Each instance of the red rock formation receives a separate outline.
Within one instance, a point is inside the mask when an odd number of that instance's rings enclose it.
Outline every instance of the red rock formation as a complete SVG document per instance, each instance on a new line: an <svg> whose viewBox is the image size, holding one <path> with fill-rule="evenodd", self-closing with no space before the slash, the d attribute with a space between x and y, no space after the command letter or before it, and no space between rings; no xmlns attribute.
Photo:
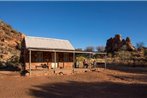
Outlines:
<svg viewBox="0 0 147 98"><path fill-rule="evenodd" d="M22 42L23 39L25 35L19 32L18 32L11 28L11 26L7 24L2 21L0 21L0 62L7 63L7 62L12 60L12 58L18 59L19 62L21 50L21 47L18 48L18 46L21 46Z"/></svg>
<svg viewBox="0 0 147 98"><path fill-rule="evenodd" d="M125 41L125 39L122 39L121 35L117 34L116 34L114 38L111 38L107 40L106 47L106 51L108 52L112 52L116 51L123 50L133 51L135 49L131 43L131 41L129 37L127 37Z"/></svg>

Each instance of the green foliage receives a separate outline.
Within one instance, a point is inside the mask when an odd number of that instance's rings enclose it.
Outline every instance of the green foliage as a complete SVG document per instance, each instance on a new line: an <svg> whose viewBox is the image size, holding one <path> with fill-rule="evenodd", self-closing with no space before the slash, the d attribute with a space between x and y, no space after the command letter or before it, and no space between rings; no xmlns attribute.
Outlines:
<svg viewBox="0 0 147 98"><path fill-rule="evenodd" d="M94 47L93 46L90 46L86 47L85 51L89 52L93 52L94 51Z"/></svg>
<svg viewBox="0 0 147 98"><path fill-rule="evenodd" d="M18 43L16 47L17 49L21 50L22 46L21 43Z"/></svg>
<svg viewBox="0 0 147 98"><path fill-rule="evenodd" d="M104 52L105 51L105 47L103 46L100 46L96 47L97 51L100 52Z"/></svg>
<svg viewBox="0 0 147 98"><path fill-rule="evenodd" d="M110 57L112 57L112 53L108 53L108 57L112 58Z"/></svg>
<svg viewBox="0 0 147 98"><path fill-rule="evenodd" d="M87 59L83 56L78 56L80 57L76 57L77 60L82 62L83 61L85 60L83 59Z"/></svg>
<svg viewBox="0 0 147 98"><path fill-rule="evenodd" d="M121 51L120 53L119 51L119 56L122 60L127 59L131 59L132 56L130 52L126 51Z"/></svg>
<svg viewBox="0 0 147 98"><path fill-rule="evenodd" d="M130 38L128 36L126 39L127 42L131 42Z"/></svg>
<svg viewBox="0 0 147 98"><path fill-rule="evenodd" d="M14 66L12 67L19 66L20 65L19 58L18 56L13 56L7 61L6 65L9 66Z"/></svg>
<svg viewBox="0 0 147 98"><path fill-rule="evenodd" d="M2 61L0 61L0 68L5 67L6 66L4 62Z"/></svg>
<svg viewBox="0 0 147 98"><path fill-rule="evenodd" d="M145 48L144 52L144 56L147 56L147 50Z"/></svg>
<svg viewBox="0 0 147 98"><path fill-rule="evenodd" d="M77 51L83 51L82 48L76 48L78 49L74 49Z"/></svg>

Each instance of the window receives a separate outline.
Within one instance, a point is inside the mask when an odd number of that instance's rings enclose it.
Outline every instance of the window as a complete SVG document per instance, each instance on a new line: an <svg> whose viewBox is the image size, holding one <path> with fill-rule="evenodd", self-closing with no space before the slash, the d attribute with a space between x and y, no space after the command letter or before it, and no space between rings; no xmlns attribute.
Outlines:
<svg viewBox="0 0 147 98"><path fill-rule="evenodd" d="M42 62L43 60L43 52L36 52L36 57L37 55L36 62Z"/></svg>
<svg viewBox="0 0 147 98"><path fill-rule="evenodd" d="M68 60L68 53L64 53L64 61L67 62Z"/></svg>

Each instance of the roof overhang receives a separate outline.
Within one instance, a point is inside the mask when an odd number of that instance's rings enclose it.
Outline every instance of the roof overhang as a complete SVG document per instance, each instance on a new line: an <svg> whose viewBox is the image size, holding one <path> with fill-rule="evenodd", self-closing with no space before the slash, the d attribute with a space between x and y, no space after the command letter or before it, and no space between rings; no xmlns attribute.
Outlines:
<svg viewBox="0 0 147 98"><path fill-rule="evenodd" d="M106 53L102 52L104 53L98 52L97 53L93 52L81 51L70 50L66 50L52 49L42 49L38 48L40 49L36 48L27 48L28 50L33 51L37 51L50 52L62 52L71 53L84 54L108 54Z"/></svg>

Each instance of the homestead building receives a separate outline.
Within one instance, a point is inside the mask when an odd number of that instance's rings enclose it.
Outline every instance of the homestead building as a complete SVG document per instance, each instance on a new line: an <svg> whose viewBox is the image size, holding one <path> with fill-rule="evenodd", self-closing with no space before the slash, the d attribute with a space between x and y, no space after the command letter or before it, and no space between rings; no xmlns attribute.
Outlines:
<svg viewBox="0 0 147 98"><path fill-rule="evenodd" d="M52 69L74 69L75 59L75 54L77 53L81 53L92 54L93 52L75 51L75 49L69 41L67 40L58 39L50 38L36 37L26 36L24 41L25 43L24 56L25 70L29 70L30 75L32 70L37 70L44 69L44 68L49 70Z"/></svg>

